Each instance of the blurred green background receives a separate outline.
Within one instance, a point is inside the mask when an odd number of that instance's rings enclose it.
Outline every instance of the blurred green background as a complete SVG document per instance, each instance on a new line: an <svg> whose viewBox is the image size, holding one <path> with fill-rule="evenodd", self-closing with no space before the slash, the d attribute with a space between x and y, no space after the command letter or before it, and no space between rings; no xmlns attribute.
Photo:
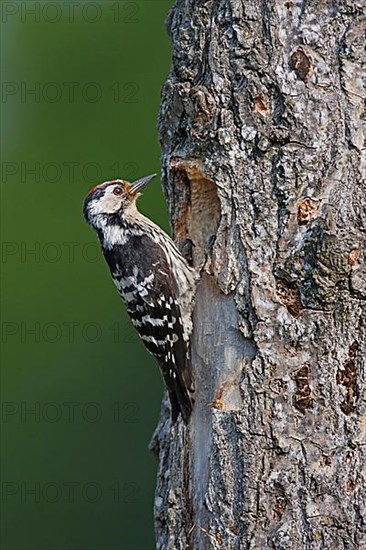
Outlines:
<svg viewBox="0 0 366 550"><path fill-rule="evenodd" d="M1 115L2 337L2 464L1 550L135 550L154 548L153 513L156 461L147 448L158 418L163 385L156 364L137 338L117 295L93 233L82 218L82 199L92 185L117 176L132 179L160 170L156 125L162 85L170 68L170 42L163 24L173 0L130 1L62 2L2 1L1 56L2 90ZM140 210L168 230L165 202L158 180L140 198Z"/></svg>

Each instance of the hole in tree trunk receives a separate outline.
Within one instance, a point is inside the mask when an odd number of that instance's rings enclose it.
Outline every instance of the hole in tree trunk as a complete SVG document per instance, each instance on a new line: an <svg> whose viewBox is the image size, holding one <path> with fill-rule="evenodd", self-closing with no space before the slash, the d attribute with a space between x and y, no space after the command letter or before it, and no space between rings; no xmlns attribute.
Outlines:
<svg viewBox="0 0 366 550"><path fill-rule="evenodd" d="M174 158L171 164L173 186L178 189L179 204L174 205L175 213L173 223L176 237L180 246L188 238L193 242L192 251L193 265L200 268L211 254L220 221L221 211L215 183L202 169L202 162L198 159L188 159Z"/></svg>

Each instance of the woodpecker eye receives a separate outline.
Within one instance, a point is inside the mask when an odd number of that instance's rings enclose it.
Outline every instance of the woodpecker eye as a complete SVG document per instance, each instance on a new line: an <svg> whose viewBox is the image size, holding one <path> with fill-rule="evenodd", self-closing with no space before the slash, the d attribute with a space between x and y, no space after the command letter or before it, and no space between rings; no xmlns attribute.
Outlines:
<svg viewBox="0 0 366 550"><path fill-rule="evenodd" d="M119 187L115 187L113 190L113 194L117 195L121 195L123 192L121 188Z"/></svg>

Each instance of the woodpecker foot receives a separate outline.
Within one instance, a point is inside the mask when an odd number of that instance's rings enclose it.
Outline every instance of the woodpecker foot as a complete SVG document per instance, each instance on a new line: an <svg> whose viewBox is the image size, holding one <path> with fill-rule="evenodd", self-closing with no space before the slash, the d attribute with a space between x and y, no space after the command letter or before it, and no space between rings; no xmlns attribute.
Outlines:
<svg viewBox="0 0 366 550"><path fill-rule="evenodd" d="M212 257L213 247L215 243L216 239L216 234L214 234L210 236L207 243L207 252L208 256Z"/></svg>
<svg viewBox="0 0 366 550"><path fill-rule="evenodd" d="M182 244L181 248L181 252L182 256L186 259L187 263L191 266L193 266L193 247L195 247L195 245L191 239L187 238Z"/></svg>
<svg viewBox="0 0 366 550"><path fill-rule="evenodd" d="M205 259L202 267L202 271L204 271L209 274L212 274L212 270L211 267L212 261L213 249L216 239L216 234L212 234L209 238L207 242L207 247L205 251Z"/></svg>

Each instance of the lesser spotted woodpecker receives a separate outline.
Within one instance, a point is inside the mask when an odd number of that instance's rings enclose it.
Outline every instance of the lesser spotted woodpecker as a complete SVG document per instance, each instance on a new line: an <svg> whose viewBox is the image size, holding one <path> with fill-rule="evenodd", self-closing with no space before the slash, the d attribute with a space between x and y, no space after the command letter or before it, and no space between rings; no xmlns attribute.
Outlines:
<svg viewBox="0 0 366 550"><path fill-rule="evenodd" d="M131 183L123 180L114 180L103 183L91 189L84 202L84 215L87 221L97 232L104 256L110 269L115 286L127 306L127 310L146 347L157 358L170 399L172 419L176 421L180 412L187 424L192 408L192 397L193 387L190 354L190 337L192 330L192 308L197 277L194 270L190 267L169 236L160 228L140 213L136 207L136 200L142 190L156 174Z"/></svg>

